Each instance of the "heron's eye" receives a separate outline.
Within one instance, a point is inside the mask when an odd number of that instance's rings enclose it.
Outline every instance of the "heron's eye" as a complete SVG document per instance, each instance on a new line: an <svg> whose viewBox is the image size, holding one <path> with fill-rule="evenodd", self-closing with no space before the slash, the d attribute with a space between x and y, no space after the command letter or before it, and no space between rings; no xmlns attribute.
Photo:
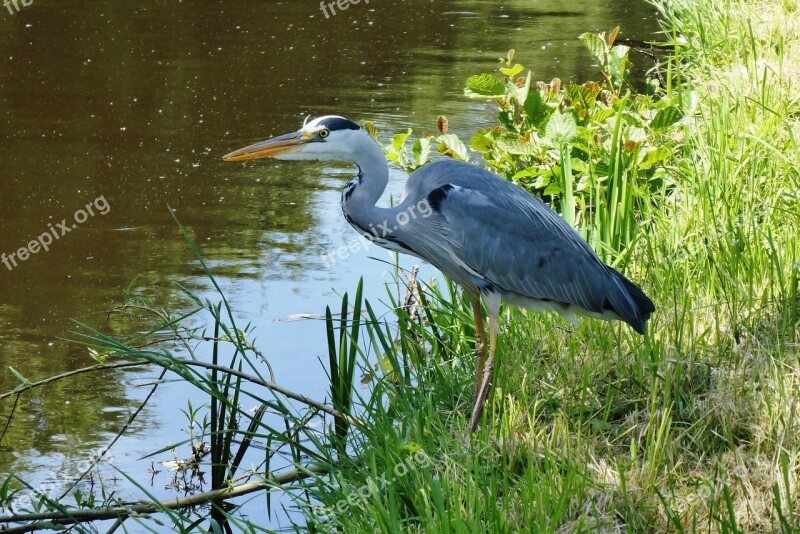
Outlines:
<svg viewBox="0 0 800 534"><path fill-rule="evenodd" d="M328 137L330 133L328 129L322 129L318 131L318 136L323 139Z"/></svg>

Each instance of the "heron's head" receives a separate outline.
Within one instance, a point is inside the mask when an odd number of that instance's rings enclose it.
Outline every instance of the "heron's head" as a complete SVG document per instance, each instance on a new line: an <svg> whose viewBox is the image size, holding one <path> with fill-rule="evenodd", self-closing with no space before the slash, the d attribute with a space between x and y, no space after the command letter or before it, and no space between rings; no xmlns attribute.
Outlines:
<svg viewBox="0 0 800 534"><path fill-rule="evenodd" d="M359 149L365 143L374 143L370 135L356 124L342 117L330 115L307 121L300 130L264 141L239 149L224 156L224 161L240 161L261 158L273 158L283 160L332 160L354 162Z"/></svg>

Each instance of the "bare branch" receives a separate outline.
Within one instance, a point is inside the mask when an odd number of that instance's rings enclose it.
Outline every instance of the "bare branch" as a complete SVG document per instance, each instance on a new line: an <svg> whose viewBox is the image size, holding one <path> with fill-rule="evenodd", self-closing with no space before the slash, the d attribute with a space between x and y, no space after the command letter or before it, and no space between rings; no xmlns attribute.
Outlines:
<svg viewBox="0 0 800 534"><path fill-rule="evenodd" d="M109 364L99 364L74 370L57 375L35 382L31 382L26 384L22 384L7 393L0 394L0 401L13 395L17 395L22 392L57 381L62 379L89 372L101 370L127 368L147 365L150 362L125 362L127 363Z"/></svg>
<svg viewBox="0 0 800 534"><path fill-rule="evenodd" d="M180 509L232 498L294 482L319 474L327 474L329 469L312 465L305 468L271 476L267 479L256 482L247 483L231 487L153 503L143 503L92 509L18 515L0 516L0 524L7 523L32 522L28 524L3 530L4 534L31 532L40 529L51 529L57 525L79 523L120 518L138 514L149 514L161 512L164 508L173 509Z"/></svg>

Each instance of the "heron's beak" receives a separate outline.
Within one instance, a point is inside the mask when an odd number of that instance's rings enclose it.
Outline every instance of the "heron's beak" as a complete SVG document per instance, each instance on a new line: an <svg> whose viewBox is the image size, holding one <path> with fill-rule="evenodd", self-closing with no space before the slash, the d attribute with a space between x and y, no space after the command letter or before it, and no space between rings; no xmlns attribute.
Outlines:
<svg viewBox="0 0 800 534"><path fill-rule="evenodd" d="M301 151L304 147L312 138L311 134L306 132L298 131L254 144L237 150L226 155L222 159L229 162L243 161L252 159L274 157L294 152Z"/></svg>

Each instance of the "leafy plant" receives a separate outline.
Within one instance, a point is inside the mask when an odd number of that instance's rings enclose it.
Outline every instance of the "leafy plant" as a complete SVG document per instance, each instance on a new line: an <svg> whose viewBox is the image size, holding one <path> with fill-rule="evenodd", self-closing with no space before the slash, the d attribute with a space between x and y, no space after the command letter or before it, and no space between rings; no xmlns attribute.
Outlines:
<svg viewBox="0 0 800 534"><path fill-rule="evenodd" d="M437 121L439 135L435 136L426 132L419 138L413 141L409 154L407 143L412 133L411 128L404 132L393 135L390 143L382 146L387 159L406 172L410 173L428 162L432 146L441 154L464 161L468 161L468 149L456 135L448 133L448 125L447 120L444 116L440 116ZM377 130L373 124L368 122L365 127L377 140Z"/></svg>
<svg viewBox="0 0 800 534"><path fill-rule="evenodd" d="M532 74L517 77L525 69L514 61L513 49L502 61L501 78L486 73L468 78L465 95L475 98L492 98L498 106L498 127L477 131L469 143L496 172L538 194L551 203L567 221L581 227L584 234L606 256L618 254L631 244L635 236L635 228L654 196L663 195L671 181L668 165L671 157L677 149L681 130L674 125L685 115L667 91L660 90L654 95L637 94L626 81L629 71L628 46L612 45L619 29L615 29L606 41L604 35L584 34L580 38L600 64L604 82L570 83L563 86L559 79L531 84Z"/></svg>
<svg viewBox="0 0 800 534"><path fill-rule="evenodd" d="M613 45L619 31L616 27L607 39L604 34L584 34L579 38L598 61L603 78L603 83L564 84L557 78L548 83L532 83L532 72L523 75L524 67L514 61L514 49L501 60L499 75L483 73L468 78L464 92L467 97L492 100L498 107L498 126L477 131L469 140L469 147L479 153L492 170L547 200L569 223L578 227L607 261L616 258L633 244L637 235L636 226L645 220L651 204L668 193L674 180L669 164L680 147L682 132L679 122L691 109L669 90L658 86L656 80L650 80L650 94L637 94L628 80L631 65L628 46ZM469 158L459 139L441 128L438 138L427 133L412 142L410 157L406 148L412 130L393 136L391 143L384 147L387 158L408 173L427 163L432 144L442 154L464 160Z"/></svg>

